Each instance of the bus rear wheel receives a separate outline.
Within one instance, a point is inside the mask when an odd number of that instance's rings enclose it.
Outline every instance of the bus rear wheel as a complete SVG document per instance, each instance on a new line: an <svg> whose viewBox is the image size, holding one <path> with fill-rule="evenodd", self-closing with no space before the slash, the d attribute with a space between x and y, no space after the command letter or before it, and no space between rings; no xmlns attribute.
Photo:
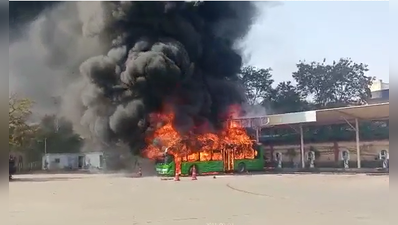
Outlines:
<svg viewBox="0 0 398 225"><path fill-rule="evenodd" d="M195 168L197 176L199 173L197 165L192 165L189 170L189 174L191 177L193 173L193 169Z"/></svg>
<svg viewBox="0 0 398 225"><path fill-rule="evenodd" d="M239 173L243 173L247 172L247 169L245 163L242 162L238 164L237 172Z"/></svg>

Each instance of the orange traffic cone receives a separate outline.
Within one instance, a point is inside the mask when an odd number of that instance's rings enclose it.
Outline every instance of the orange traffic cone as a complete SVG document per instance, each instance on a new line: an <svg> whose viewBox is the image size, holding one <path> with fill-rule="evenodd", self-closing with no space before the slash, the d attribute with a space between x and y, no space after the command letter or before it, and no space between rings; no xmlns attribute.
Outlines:
<svg viewBox="0 0 398 225"><path fill-rule="evenodd" d="M180 176L178 172L175 173L174 181L180 181Z"/></svg>
<svg viewBox="0 0 398 225"><path fill-rule="evenodd" d="M196 168L195 165L192 169L192 175L191 180L197 180L197 175Z"/></svg>
<svg viewBox="0 0 398 225"><path fill-rule="evenodd" d="M138 176L141 177L142 177L142 168L140 166L138 169Z"/></svg>

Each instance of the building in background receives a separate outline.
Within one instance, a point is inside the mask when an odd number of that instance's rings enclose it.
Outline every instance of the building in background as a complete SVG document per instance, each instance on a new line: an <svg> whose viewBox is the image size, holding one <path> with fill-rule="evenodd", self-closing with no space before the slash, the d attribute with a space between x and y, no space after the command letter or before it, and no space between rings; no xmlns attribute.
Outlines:
<svg viewBox="0 0 398 225"><path fill-rule="evenodd" d="M371 97L368 101L368 104L372 104L379 103L389 102L389 83L386 83L381 80L376 80L378 81L374 81L374 82L370 88L372 96Z"/></svg>
<svg viewBox="0 0 398 225"><path fill-rule="evenodd" d="M83 157L83 155L78 153L48 153L43 156L42 161L42 169L45 170L68 170L83 169L84 165L83 162L79 163L79 159Z"/></svg>
<svg viewBox="0 0 398 225"><path fill-rule="evenodd" d="M102 152L92 152L88 153L84 153L84 160L86 168L91 169L91 168L98 169L104 169L105 162L104 157L104 153Z"/></svg>
<svg viewBox="0 0 398 225"><path fill-rule="evenodd" d="M103 152L92 152L88 153L48 153L43 156L42 161L42 170L51 170L55 171L64 170L75 170L104 169L104 161Z"/></svg>

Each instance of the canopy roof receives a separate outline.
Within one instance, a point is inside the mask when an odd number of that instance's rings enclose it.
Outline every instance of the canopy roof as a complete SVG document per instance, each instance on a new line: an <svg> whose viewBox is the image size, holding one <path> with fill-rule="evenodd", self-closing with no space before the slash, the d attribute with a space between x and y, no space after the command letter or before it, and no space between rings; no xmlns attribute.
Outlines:
<svg viewBox="0 0 398 225"><path fill-rule="evenodd" d="M282 126L288 126L296 124L337 124L341 123L352 122L356 119L368 121L375 120L382 120L389 119L389 102L385 102L387 103L372 104L357 106L344 107L309 111L282 114L268 115L257 117L251 117L237 118L235 120L240 122L244 127L259 127Z"/></svg>
<svg viewBox="0 0 398 225"><path fill-rule="evenodd" d="M377 120L382 120L389 119L389 102L386 103L374 104L346 107L318 110L316 112L316 122L322 124L331 124L344 123L347 121L352 121L356 119L368 121Z"/></svg>

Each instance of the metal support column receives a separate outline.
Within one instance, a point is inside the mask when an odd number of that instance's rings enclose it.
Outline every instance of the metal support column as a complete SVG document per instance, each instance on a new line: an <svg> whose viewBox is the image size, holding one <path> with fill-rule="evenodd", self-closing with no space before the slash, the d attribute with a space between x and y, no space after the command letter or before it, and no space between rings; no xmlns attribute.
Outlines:
<svg viewBox="0 0 398 225"><path fill-rule="evenodd" d="M256 128L256 142L257 144L260 143L259 138L260 128Z"/></svg>
<svg viewBox="0 0 398 225"><path fill-rule="evenodd" d="M47 152L47 138L44 138L43 143L44 141L44 153L46 156Z"/></svg>
<svg viewBox="0 0 398 225"><path fill-rule="evenodd" d="M304 142L303 129L302 124L299 125L300 131L300 148L301 164L302 168L305 168L305 157Z"/></svg>
<svg viewBox="0 0 398 225"><path fill-rule="evenodd" d="M357 162L357 167L360 168L361 168L361 160L360 145L359 128L359 122L357 118L355 120L355 124L356 140L356 146Z"/></svg>

